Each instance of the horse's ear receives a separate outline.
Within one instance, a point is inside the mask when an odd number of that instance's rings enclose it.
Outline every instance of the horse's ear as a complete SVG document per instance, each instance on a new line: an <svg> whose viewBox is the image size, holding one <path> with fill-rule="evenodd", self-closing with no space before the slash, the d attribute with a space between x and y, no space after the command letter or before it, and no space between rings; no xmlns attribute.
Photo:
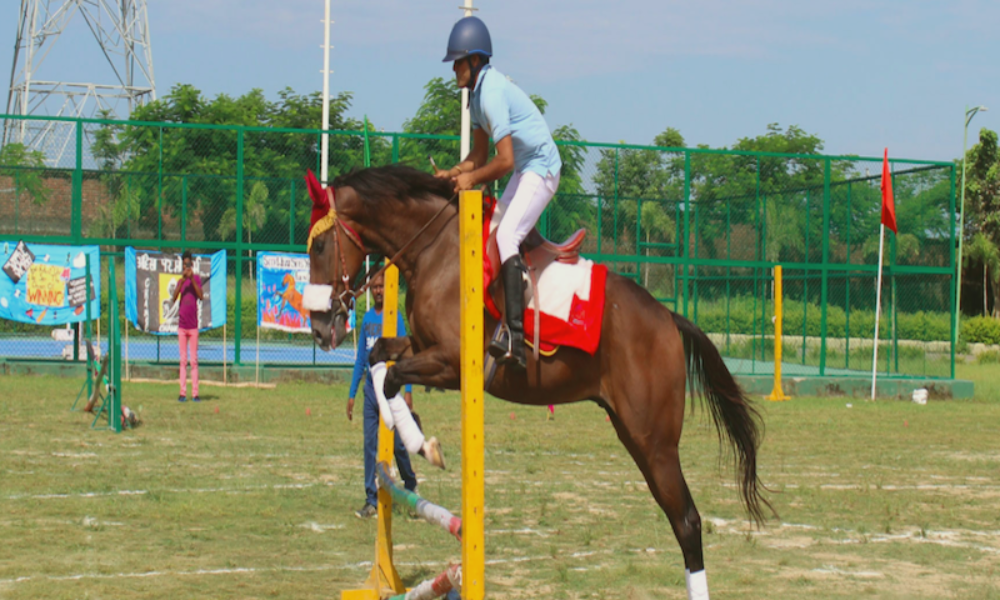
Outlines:
<svg viewBox="0 0 1000 600"><path fill-rule="evenodd" d="M306 180L308 191L313 203L313 207L311 212L310 229L321 219L329 214L331 206L332 188L324 189L311 170L307 170Z"/></svg>
<svg viewBox="0 0 1000 600"><path fill-rule="evenodd" d="M323 187L317 179L311 169L307 169L307 173L305 178L310 197L316 206L324 205L329 206L329 201L327 195Z"/></svg>

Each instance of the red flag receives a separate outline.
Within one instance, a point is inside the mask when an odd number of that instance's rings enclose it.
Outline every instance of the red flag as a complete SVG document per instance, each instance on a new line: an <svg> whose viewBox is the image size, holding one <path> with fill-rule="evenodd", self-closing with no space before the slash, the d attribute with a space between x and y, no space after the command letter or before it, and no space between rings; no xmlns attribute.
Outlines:
<svg viewBox="0 0 1000 600"><path fill-rule="evenodd" d="M882 206L881 223L894 232L898 234L895 212L895 208L893 195L891 174L887 157L887 150L886 148L883 165L881 188L882 194Z"/></svg>

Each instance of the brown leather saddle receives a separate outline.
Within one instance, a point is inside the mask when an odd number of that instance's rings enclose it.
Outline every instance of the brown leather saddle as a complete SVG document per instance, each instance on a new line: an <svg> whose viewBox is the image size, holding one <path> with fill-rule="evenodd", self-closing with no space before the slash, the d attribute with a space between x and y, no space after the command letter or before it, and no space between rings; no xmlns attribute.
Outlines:
<svg viewBox="0 0 1000 600"><path fill-rule="evenodd" d="M520 246L520 253L524 257L529 269L542 268L549 263L557 261L567 264L576 264L579 259L580 249L586 237L587 229L579 229L562 243L555 243L542 236L534 227ZM491 272L491 280L495 282L499 278L500 261L496 238L496 229L490 235L486 246L486 250Z"/></svg>

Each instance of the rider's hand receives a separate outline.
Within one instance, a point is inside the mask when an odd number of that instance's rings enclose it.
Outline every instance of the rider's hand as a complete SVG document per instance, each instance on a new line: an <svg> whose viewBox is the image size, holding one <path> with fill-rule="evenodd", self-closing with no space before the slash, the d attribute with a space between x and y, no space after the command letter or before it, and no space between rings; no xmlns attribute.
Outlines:
<svg viewBox="0 0 1000 600"><path fill-rule="evenodd" d="M471 173L463 173L452 179L454 186L454 191L457 193L461 191L471 190L475 184L475 180Z"/></svg>
<svg viewBox="0 0 1000 600"><path fill-rule="evenodd" d="M349 421L353 421L353 413L355 402L355 398L349 398L347 404L347 417Z"/></svg>
<svg viewBox="0 0 1000 600"><path fill-rule="evenodd" d="M434 175L436 178L447 179L451 179L452 175L451 173L454 169L445 170L439 169L435 169Z"/></svg>

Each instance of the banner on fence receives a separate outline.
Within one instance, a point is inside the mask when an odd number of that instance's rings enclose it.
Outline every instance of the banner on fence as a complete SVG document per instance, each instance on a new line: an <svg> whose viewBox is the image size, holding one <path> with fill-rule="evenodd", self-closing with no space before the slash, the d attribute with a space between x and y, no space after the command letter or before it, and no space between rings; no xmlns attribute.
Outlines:
<svg viewBox="0 0 1000 600"><path fill-rule="evenodd" d="M90 297L90 315L92 319L100 318L100 254L98 246L69 246L38 244L20 242L3 242L0 246L0 264L3 272L0 276L0 319L43 325L59 325L84 321L86 317L87 290L86 281L86 266L89 258L92 283Z"/></svg>
<svg viewBox="0 0 1000 600"><path fill-rule="evenodd" d="M183 269L181 253L163 253L126 247L125 252L125 284L126 318L140 331L160 335L173 335L177 333L179 302L172 302L173 293L180 280ZM225 323L227 290L225 250L221 250L213 255L193 255L193 271L201 277L204 300L198 302L199 331L219 327Z"/></svg>
<svg viewBox="0 0 1000 600"><path fill-rule="evenodd" d="M308 310L302 308L302 293L309 280L309 256L305 254L295 254L268 252L259 252L257 256L258 326L265 329L274 329L291 332L310 333L311 327Z"/></svg>

